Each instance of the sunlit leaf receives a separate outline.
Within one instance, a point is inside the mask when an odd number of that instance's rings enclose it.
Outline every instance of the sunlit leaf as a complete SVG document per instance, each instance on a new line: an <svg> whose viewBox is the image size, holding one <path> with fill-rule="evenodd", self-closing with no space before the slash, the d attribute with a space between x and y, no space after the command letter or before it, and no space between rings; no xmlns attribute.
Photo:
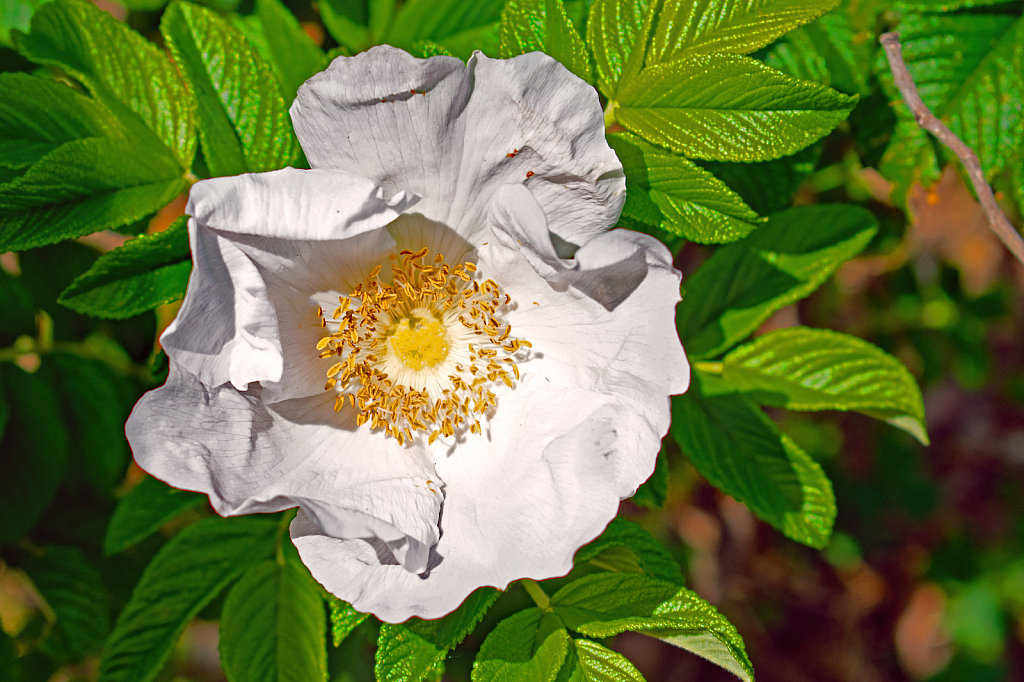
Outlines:
<svg viewBox="0 0 1024 682"><path fill-rule="evenodd" d="M768 44L798 26L811 21L833 9L839 4L839 0L669 0L664 3L659 16L657 30L648 57L649 64L666 62L686 57L719 53L746 54Z"/></svg>
<svg viewBox="0 0 1024 682"><path fill-rule="evenodd" d="M330 595L329 600L332 640L333 646L338 647L347 636L361 623L367 618L367 614L356 611L350 604Z"/></svg>
<svg viewBox="0 0 1024 682"><path fill-rule="evenodd" d="M77 278L60 296L59 302L77 311L94 316L108 318L126 318L183 298L192 266L189 248L186 217L182 217L166 230L152 235L144 235L128 241L122 246L102 255L87 272Z"/></svg>
<svg viewBox="0 0 1024 682"><path fill-rule="evenodd" d="M899 28L904 60L924 103L940 118L977 154L982 167L990 177L999 172L1024 141L1024 112L1018 104L1024 96L1024 82L1020 77L1024 50L1024 18L1004 14L969 14L955 15L909 15L902 19ZM896 139L888 167L890 173L916 172L921 163L931 164L927 154L928 137L922 133L910 135L909 130ZM909 125L914 119L896 91L884 57L880 57L879 67L882 81L893 99L898 102L895 112ZM891 162L912 156L919 162L912 165L905 162L903 172ZM910 185L907 177L889 177L903 186Z"/></svg>
<svg viewBox="0 0 1024 682"><path fill-rule="evenodd" d="M574 651L581 673L580 682L644 682L644 678L632 663L622 655L588 639L573 639Z"/></svg>
<svg viewBox="0 0 1024 682"><path fill-rule="evenodd" d="M550 600L554 613L568 628L587 636L603 638L627 631L642 632L697 654L735 674L746 682L753 682L753 670L745 651L744 643L736 630L716 609L692 592L671 583L633 573L600 573L583 577L570 583L558 591Z"/></svg>
<svg viewBox="0 0 1024 682"><path fill-rule="evenodd" d="M561 0L508 0L502 13L499 49L501 58L508 58L534 51L542 51L554 58L581 79L592 82L590 59L585 45L569 19Z"/></svg>
<svg viewBox="0 0 1024 682"><path fill-rule="evenodd" d="M902 363L875 346L853 336L820 329L793 327L768 333L726 354L721 365L721 375L724 380L743 391L755 393L751 397L762 403L797 410L854 410L885 420L910 432L924 444L928 444L924 423L924 409L920 391L914 379Z"/></svg>
<svg viewBox="0 0 1024 682"><path fill-rule="evenodd" d="M724 493L747 505L758 517L770 523L792 539L820 549L828 544L836 512L835 500L830 482L816 463L772 422L753 402L739 394L702 395L702 373L697 371L686 394L674 397L672 403L672 433L683 452L702 476Z"/></svg>
<svg viewBox="0 0 1024 682"><path fill-rule="evenodd" d="M172 151L183 169L190 168L195 149L195 105L185 85L165 55L153 44L106 12L83 0L56 0L43 6L33 17L30 34L17 37L17 48L29 59L37 63L62 68L85 84L93 94L116 113L123 108L135 113L165 146ZM141 136L143 131L135 127L130 133L145 147L152 146ZM130 117L119 115L123 125L129 125Z"/></svg>
<svg viewBox="0 0 1024 682"><path fill-rule="evenodd" d="M677 324L680 336L689 358L699 360L714 356L738 343L751 333L776 310L799 300L818 288L841 264L861 251L876 232L877 224L873 215L861 208L847 205L819 205L795 208L770 216L768 222L743 241L719 248L684 284L684 297L677 309Z"/></svg>
<svg viewBox="0 0 1024 682"><path fill-rule="evenodd" d="M381 41L405 49L422 40L431 40L447 46L447 40L463 32L479 28L499 21L504 4L504 0L410 0L403 4L396 14L389 30Z"/></svg>
<svg viewBox="0 0 1024 682"><path fill-rule="evenodd" d="M658 148L629 133L608 135L608 141L622 163L627 182L627 194L623 215L701 243L721 243L734 241L747 235L760 221L758 215L734 192L723 182L685 157Z"/></svg>
<svg viewBox="0 0 1024 682"><path fill-rule="evenodd" d="M186 2L174 2L161 19L161 29L176 63L180 66L194 89L197 102L204 159L213 175L222 176L281 169L294 161L298 148L289 117L273 72L242 34L214 12Z"/></svg>
<svg viewBox="0 0 1024 682"><path fill-rule="evenodd" d="M418 682L425 679L429 673L442 663L449 650L463 640L476 626L500 594L496 589L484 587L475 591L453 612L439 619L425 620L414 617L402 624L382 624L380 631L376 656L375 670L377 682Z"/></svg>
<svg viewBox="0 0 1024 682"><path fill-rule="evenodd" d="M265 50L261 50L261 54L272 67L277 77L285 104L290 105L299 87L312 76L326 68L328 63L327 56L306 33L295 18L279 0L256 0L254 12L243 25L258 32Z"/></svg>
<svg viewBox="0 0 1024 682"><path fill-rule="evenodd" d="M649 67L623 85L617 93L613 111L615 120L626 128L653 143L689 157L726 161L763 161L791 154L805 147L828 133L847 117L857 100L813 82L796 80L751 58L729 55L691 57Z"/></svg>
<svg viewBox="0 0 1024 682"><path fill-rule="evenodd" d="M655 578L680 585L684 583L682 574L678 565L663 545L638 523L616 516L600 536L577 551L573 561L577 564L588 561L607 570L643 573Z"/></svg>
<svg viewBox="0 0 1024 682"><path fill-rule="evenodd" d="M615 99L622 82L632 79L641 70L654 25L657 3L652 4L644 0L596 0L591 6L587 27L587 42L594 56L599 91L610 99Z"/></svg>
<svg viewBox="0 0 1024 682"><path fill-rule="evenodd" d="M472 682L512 682L518 680L532 680L538 682L552 682L558 674L566 657L571 640L561 620L553 614L534 607L520 612L500 622L484 641L473 665Z"/></svg>

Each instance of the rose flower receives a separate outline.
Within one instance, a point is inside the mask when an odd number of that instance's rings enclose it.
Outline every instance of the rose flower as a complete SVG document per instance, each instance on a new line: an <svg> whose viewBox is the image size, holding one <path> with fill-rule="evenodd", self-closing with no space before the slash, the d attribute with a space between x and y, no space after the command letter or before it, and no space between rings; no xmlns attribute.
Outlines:
<svg viewBox="0 0 1024 682"><path fill-rule="evenodd" d="M690 371L673 323L680 278L665 247L650 236L612 228L626 195L622 167L606 142L597 92L539 52L507 60L437 57L421 61L393 48L379 47L352 58L340 58L301 88L292 109L293 125L312 168L202 180L193 186L187 211L194 267L182 309L161 340L171 362L167 384L143 396L126 425L139 466L174 487L206 493L216 511L225 516L300 507L290 532L303 561L328 591L385 621L439 617L455 609L475 588L566 574L579 547L600 534L625 499L650 475L670 420L668 395L686 390Z"/></svg>

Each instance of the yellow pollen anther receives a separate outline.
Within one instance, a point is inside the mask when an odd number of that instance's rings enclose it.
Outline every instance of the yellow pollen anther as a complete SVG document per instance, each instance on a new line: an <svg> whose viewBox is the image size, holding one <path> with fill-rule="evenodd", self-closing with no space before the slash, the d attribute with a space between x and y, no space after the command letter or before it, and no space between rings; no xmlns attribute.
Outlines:
<svg viewBox="0 0 1024 682"><path fill-rule="evenodd" d="M489 389L499 382L511 388L521 375L516 364L528 358L519 352L521 347L530 348L529 342L512 336L512 329L498 309L512 300L494 280L476 280L477 265L469 261L450 267L440 253L429 260L427 247L416 251L404 250L390 257L391 280L380 280L381 265L375 266L349 296L340 296L326 336L320 338L316 347L321 358L335 358L327 372L326 390L338 391L333 410L353 409L357 426L367 424L402 444L414 442L414 433L423 432L429 444L462 430L482 434L481 415L497 405L497 395ZM316 309L322 328L329 327L322 306Z"/></svg>

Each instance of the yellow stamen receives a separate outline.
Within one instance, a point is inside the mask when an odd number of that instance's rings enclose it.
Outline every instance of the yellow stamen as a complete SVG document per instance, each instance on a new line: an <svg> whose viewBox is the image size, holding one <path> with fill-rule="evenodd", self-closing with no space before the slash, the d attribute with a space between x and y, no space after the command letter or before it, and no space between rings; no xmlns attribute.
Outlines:
<svg viewBox="0 0 1024 682"><path fill-rule="evenodd" d="M464 429L481 435L480 415L497 405L497 396L488 387L497 382L514 387L505 365L519 381L520 347L531 347L527 341L510 336L513 328L498 315L498 306L512 301L494 280L475 280L476 265L469 261L450 268L439 253L427 265L427 247L416 251L404 250L390 257L391 283L380 280L381 265L375 266L349 296L340 296L329 333L318 340L317 349L321 358L336 358L327 372L326 390L339 391L334 407L336 412L347 406L356 411L356 423L380 430L403 445L414 442L415 431L427 434L427 445ZM321 307L316 309L323 328L329 324ZM469 331L477 338L474 344L462 345ZM394 381L384 369L397 374ZM460 362L449 359L453 351Z"/></svg>

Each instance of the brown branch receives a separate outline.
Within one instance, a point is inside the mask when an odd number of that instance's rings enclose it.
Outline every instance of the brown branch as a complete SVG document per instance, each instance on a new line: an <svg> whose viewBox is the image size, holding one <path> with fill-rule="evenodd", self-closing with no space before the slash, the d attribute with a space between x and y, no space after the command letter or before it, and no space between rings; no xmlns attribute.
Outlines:
<svg viewBox="0 0 1024 682"><path fill-rule="evenodd" d="M990 227L1010 251L1020 262L1024 264L1024 240L999 207L982 169L976 153L969 147L929 110L920 97L915 83L906 66L902 56L902 49L897 31L881 34L880 41L884 49L897 87L903 99L914 115L919 126L931 133L958 157L967 171L979 200L988 218Z"/></svg>

